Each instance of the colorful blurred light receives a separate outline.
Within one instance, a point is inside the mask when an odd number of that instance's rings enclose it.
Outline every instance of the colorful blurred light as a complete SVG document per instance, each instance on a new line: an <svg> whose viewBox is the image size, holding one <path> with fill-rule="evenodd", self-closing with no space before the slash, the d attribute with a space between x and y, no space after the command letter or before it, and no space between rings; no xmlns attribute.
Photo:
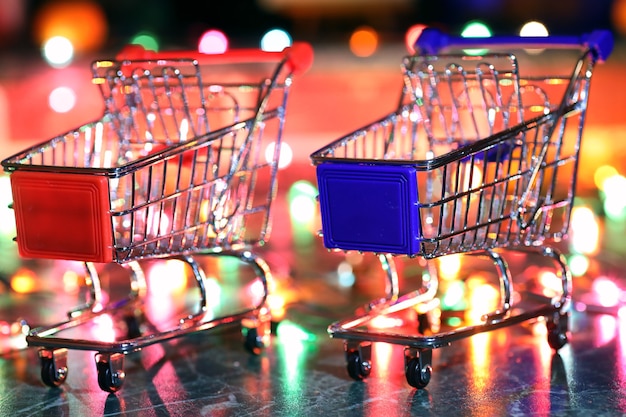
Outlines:
<svg viewBox="0 0 626 417"><path fill-rule="evenodd" d="M306 330L301 326L293 322L286 320L282 320L278 325L276 331L277 337L281 339L282 342L297 343L305 341L313 341L316 339L314 334Z"/></svg>
<svg viewBox="0 0 626 417"><path fill-rule="evenodd" d="M619 174L616 168L610 165L602 165L597 167L594 173L594 183L599 190L604 191L605 187L605 181L610 178Z"/></svg>
<svg viewBox="0 0 626 417"><path fill-rule="evenodd" d="M63 285L63 290L67 293L73 293L79 290L80 286L79 285L80 280L79 276L74 270L68 270L64 272L62 279Z"/></svg>
<svg viewBox="0 0 626 417"><path fill-rule="evenodd" d="M378 34L372 27L364 26L356 29L352 34L349 41L349 46L352 53L358 57L368 57L374 54L378 48L379 38Z"/></svg>
<svg viewBox="0 0 626 417"><path fill-rule="evenodd" d="M487 277L480 274L475 274L466 279L469 307L466 316L467 321L473 324L482 322L484 315L491 313L500 308L500 291L487 281Z"/></svg>
<svg viewBox="0 0 626 417"><path fill-rule="evenodd" d="M402 319L398 317L393 317L382 315L378 315L370 321L370 327L381 330L382 329L389 329L397 327L401 327L404 323Z"/></svg>
<svg viewBox="0 0 626 417"><path fill-rule="evenodd" d="M486 24L478 21L472 21L465 25L465 26L461 33L461 36L467 38L474 38L491 37L492 35L491 31ZM463 51L469 55L480 55L485 53L487 51L484 49L467 49Z"/></svg>
<svg viewBox="0 0 626 417"><path fill-rule="evenodd" d="M199 40L198 47L198 51L202 53L211 54L220 54L226 52L228 49L229 44L227 36L222 32L216 29L212 29L207 31L202 34Z"/></svg>
<svg viewBox="0 0 626 417"><path fill-rule="evenodd" d="M622 291L616 283L609 278L604 276L599 276L593 281L592 285L592 289L593 293L597 296L598 301L602 306L607 307L611 307L615 306L619 304L622 293Z"/></svg>
<svg viewBox="0 0 626 417"><path fill-rule="evenodd" d="M531 21L524 24L520 30L519 35L522 37L544 37L550 35L547 29L543 23L536 21Z"/></svg>
<svg viewBox="0 0 626 417"><path fill-rule="evenodd" d="M492 35L491 31L486 24L478 21L472 21L465 25L461 33L461 36L466 38L483 37L489 37Z"/></svg>
<svg viewBox="0 0 626 417"><path fill-rule="evenodd" d="M48 104L52 110L58 113L66 113L72 110L75 106L77 98L76 94L72 88L68 87L62 86L54 89L50 94L48 98Z"/></svg>
<svg viewBox="0 0 626 417"><path fill-rule="evenodd" d="M0 175L0 234L4 235L12 239L15 235L16 231L15 218L14 210L10 208L12 200L10 177L7 175Z"/></svg>
<svg viewBox="0 0 626 417"><path fill-rule="evenodd" d="M35 40L41 45L51 38L60 36L69 40L77 53L81 53L94 51L100 48L106 40L108 32L108 25L105 13L98 2L90 0L59 0L46 2L35 12L33 27Z"/></svg>
<svg viewBox="0 0 626 417"><path fill-rule="evenodd" d="M355 284L356 280L352 265L348 261L344 261L339 264L337 268L338 282L339 286L346 288L352 287Z"/></svg>
<svg viewBox="0 0 626 417"><path fill-rule="evenodd" d="M621 220L626 218L626 193L623 192L626 188L626 177L619 175L613 175L605 179L603 183L603 199L604 197L603 205L606 216L614 220Z"/></svg>
<svg viewBox="0 0 626 417"><path fill-rule="evenodd" d="M626 34L626 0L614 0L612 6L612 8L610 16L614 27L618 32L622 34Z"/></svg>
<svg viewBox="0 0 626 417"><path fill-rule="evenodd" d="M557 275L554 271L550 270L542 270L539 276L539 281L543 288L543 295L547 297L554 297L560 295L563 289L563 285L561 277Z"/></svg>
<svg viewBox="0 0 626 417"><path fill-rule="evenodd" d="M455 280L458 276L461 266L461 255L449 255L438 259L439 277L443 280Z"/></svg>
<svg viewBox="0 0 626 417"><path fill-rule="evenodd" d="M162 297L167 298L183 293L187 286L186 264L182 262L174 259L156 262L149 271L148 277L150 292L156 298Z"/></svg>
<svg viewBox="0 0 626 417"><path fill-rule="evenodd" d="M130 44L137 45L141 45L145 49L149 51L159 51L159 43L156 37L152 33L146 32L141 32L133 37L130 42Z"/></svg>
<svg viewBox="0 0 626 417"><path fill-rule="evenodd" d="M68 38L61 36L55 36L46 40L42 48L42 53L44 58L48 64L59 69L65 67L71 63L74 57L74 47Z"/></svg>
<svg viewBox="0 0 626 417"><path fill-rule="evenodd" d="M577 206L572 209L570 228L571 232L570 243L570 247L574 252L584 254L594 254L598 249L600 234L600 230L599 223L592 209L584 206Z"/></svg>
<svg viewBox="0 0 626 417"><path fill-rule="evenodd" d="M582 254L573 254L568 261L568 265L573 276L583 276L587 271L590 265L590 262L588 257Z"/></svg>
<svg viewBox="0 0 626 417"><path fill-rule="evenodd" d="M289 166L293 159L293 151L290 146L286 142L282 142L278 150L279 154L278 163L278 168L283 169ZM270 163L275 160L276 144L275 142L271 142L267 147L265 151L265 157L267 162Z"/></svg>
<svg viewBox="0 0 626 417"><path fill-rule="evenodd" d="M459 280L449 282L443 295L441 303L442 309L447 310L465 310L465 296L466 290L465 283Z"/></svg>
<svg viewBox="0 0 626 417"><path fill-rule="evenodd" d="M300 224L309 224L315 217L317 213L317 202L316 198L317 194L317 189L313 184L305 180L300 180L293 183L289 190L288 194L290 215L293 221Z"/></svg>
<svg viewBox="0 0 626 417"><path fill-rule="evenodd" d="M12 289L17 293L31 293L35 291L37 287L37 278L35 272L29 269L21 268L11 277L10 284Z"/></svg>
<svg viewBox="0 0 626 417"><path fill-rule="evenodd" d="M283 50L287 47L291 46L292 42L291 36L285 31L281 29L272 29L264 34L260 42L260 46L263 51L272 52L279 52Z"/></svg>
<svg viewBox="0 0 626 417"><path fill-rule="evenodd" d="M408 29L405 35L405 45L409 53L413 54L416 52L415 48L415 44L417 40L421 34L426 25L422 24L415 24Z"/></svg>
<svg viewBox="0 0 626 417"><path fill-rule="evenodd" d="M208 276L210 277L206 277L204 284L207 298L207 303L210 308L218 307L221 303L222 297L222 287L220 283L217 278Z"/></svg>
<svg viewBox="0 0 626 417"><path fill-rule="evenodd" d="M116 338L115 333L115 325L112 317L108 314L101 314L103 315L96 316L93 321L93 325L91 328L91 332L96 340L109 343L114 342Z"/></svg>

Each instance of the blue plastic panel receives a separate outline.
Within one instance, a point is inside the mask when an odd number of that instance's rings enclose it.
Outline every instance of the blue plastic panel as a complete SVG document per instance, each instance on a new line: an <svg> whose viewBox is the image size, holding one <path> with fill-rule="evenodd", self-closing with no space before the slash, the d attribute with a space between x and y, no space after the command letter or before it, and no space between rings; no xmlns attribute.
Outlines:
<svg viewBox="0 0 626 417"><path fill-rule="evenodd" d="M317 166L317 176L324 245L330 249L353 250L368 252L414 255L419 252L419 230L417 182L415 168L410 166L378 165L354 163L325 163Z"/></svg>

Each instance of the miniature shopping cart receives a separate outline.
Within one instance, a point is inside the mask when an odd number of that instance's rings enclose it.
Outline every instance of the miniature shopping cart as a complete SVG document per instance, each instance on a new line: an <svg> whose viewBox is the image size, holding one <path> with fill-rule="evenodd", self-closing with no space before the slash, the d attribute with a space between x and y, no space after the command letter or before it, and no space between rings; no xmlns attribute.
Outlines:
<svg viewBox="0 0 626 417"><path fill-rule="evenodd" d="M417 42L416 54L403 59L404 86L398 110L327 145L310 156L316 168L324 245L333 250L370 252L378 255L387 274L387 294L365 306L362 313L329 325L329 336L344 340L348 374L357 381L371 374L371 342L381 342L405 346L405 377L411 386L422 389L430 382L432 370L432 350L469 336L527 321L546 319L549 345L556 350L567 344L571 278L563 255L546 243L565 238L574 197L580 146L593 66L608 57L612 48L611 34L601 31L582 37L508 38L467 39L450 37L431 28L424 30ZM402 255L429 260L453 254L482 257L493 263L499 283L499 306L476 322L454 327L424 326L438 314L427 315L440 301L436 271L426 270L417 290L401 295L393 256ZM552 265L560 279L556 294L535 296L532 303L517 303L517 294L505 253L526 253ZM372 325L372 319L413 308L420 318L417 332L383 331ZM575 52L566 74L553 63L560 65ZM533 58L543 58L544 65L526 65Z"/></svg>
<svg viewBox="0 0 626 417"><path fill-rule="evenodd" d="M124 355L152 344L230 324L242 324L245 346L253 351L261 348L269 331L268 287L272 276L266 263L250 250L268 239L270 228L270 208L276 189L277 169L288 94L294 73L306 71L312 62L311 46L297 43L281 52L234 50L215 55L186 52L152 52L129 46L116 60L104 60L93 63L93 82L100 87L106 108L102 117L8 158L1 163L11 178L19 253L25 257L84 261L90 296L86 305L70 312L68 321L31 330L27 337L28 346L40 346L41 376L45 384L58 387L67 379L67 349L95 351L99 387L115 393L124 383ZM59 336L102 315L141 308L147 281L140 261L150 259L176 259L184 262L193 273L200 295L196 312L180 319L173 329L137 335L138 326L129 326L128 338L114 343ZM216 318L209 314L203 267L199 256L235 256L255 271L264 293L242 311ZM123 265L130 277L130 293L127 299L104 306L97 264Z"/></svg>

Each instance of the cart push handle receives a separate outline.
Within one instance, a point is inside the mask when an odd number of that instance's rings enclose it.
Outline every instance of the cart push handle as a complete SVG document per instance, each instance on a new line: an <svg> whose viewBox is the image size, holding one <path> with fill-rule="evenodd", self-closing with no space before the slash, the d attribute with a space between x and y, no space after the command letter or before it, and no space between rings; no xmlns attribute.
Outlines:
<svg viewBox="0 0 626 417"><path fill-rule="evenodd" d="M238 49L228 50L222 53L210 54L197 51L162 51L158 52L146 49L140 45L127 45L116 55L116 60L172 60L191 59L196 60L201 64L223 64L238 63L279 62L286 59L287 70L295 74L301 74L307 72L313 64L314 53L311 44L304 42L295 42L290 46L279 52L265 51L258 49Z"/></svg>
<svg viewBox="0 0 626 417"><path fill-rule="evenodd" d="M415 50L427 54L436 54L448 48L481 49L494 46L500 49L514 48L587 48L592 51L596 60L603 63L611 54L614 44L614 38L609 30L597 30L578 36L564 36L552 35L545 37L497 36L493 37L469 37L451 36L435 28L428 27L422 31L415 44Z"/></svg>

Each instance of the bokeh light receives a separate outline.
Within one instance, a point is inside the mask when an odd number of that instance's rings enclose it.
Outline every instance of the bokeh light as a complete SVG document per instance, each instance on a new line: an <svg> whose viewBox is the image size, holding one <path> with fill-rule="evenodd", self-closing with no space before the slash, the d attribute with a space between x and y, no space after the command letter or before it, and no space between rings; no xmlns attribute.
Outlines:
<svg viewBox="0 0 626 417"><path fill-rule="evenodd" d="M131 39L130 44L137 45L141 45L145 49L149 51L158 51L160 46L157 37L151 33L147 32L141 32L136 35Z"/></svg>
<svg viewBox="0 0 626 417"><path fill-rule="evenodd" d="M409 53L413 54L416 52L415 48L415 44L422 32L427 26L423 24L415 24L408 29L405 35L405 45Z"/></svg>
<svg viewBox="0 0 626 417"><path fill-rule="evenodd" d="M311 183L305 180L300 180L293 183L289 190L289 208L291 217L294 222L304 224L309 224L315 217L317 213L317 202L316 197L318 193L316 187Z"/></svg>
<svg viewBox="0 0 626 417"><path fill-rule="evenodd" d="M536 21L530 21L523 25L518 34L522 37L545 37L549 35L549 33L546 27L543 23Z"/></svg>
<svg viewBox="0 0 626 417"><path fill-rule="evenodd" d="M212 29L207 31L202 34L199 40L198 47L198 51L202 53L211 54L218 54L226 52L228 49L229 44L227 36L222 32L216 29Z"/></svg>
<svg viewBox="0 0 626 417"><path fill-rule="evenodd" d="M63 1L45 2L35 13L33 24L34 38L41 45L51 38L61 36L69 40L77 53L91 52L97 50L103 46L108 34L108 25L105 13L97 1L83 0L65 0Z"/></svg>
<svg viewBox="0 0 626 417"><path fill-rule="evenodd" d="M293 151L291 147L286 143L282 142L279 148L278 168L283 169L289 166L293 159ZM276 144L272 141L267 147L265 151L265 157L267 162L270 163L274 161L275 157Z"/></svg>
<svg viewBox="0 0 626 417"><path fill-rule="evenodd" d="M619 304L622 291L621 290L618 285L609 278L604 276L599 276L593 281L592 285L592 289L593 293L597 295L600 305L607 307L615 306Z"/></svg>
<svg viewBox="0 0 626 417"><path fill-rule="evenodd" d="M42 53L44 58L48 64L54 67L59 68L65 67L71 63L74 57L74 47L72 43L68 38L61 36L54 36L45 42L42 48Z"/></svg>
<svg viewBox="0 0 626 417"><path fill-rule="evenodd" d="M589 268L590 262L588 257L582 254L572 254L568 260L568 265L573 276L582 276L586 274Z"/></svg>
<svg viewBox="0 0 626 417"><path fill-rule="evenodd" d="M570 245L572 250L577 253L586 254L594 254L598 249L600 236L599 223L594 213L591 208L583 206L578 206L573 208L571 216L571 221L570 225L571 231Z"/></svg>
<svg viewBox="0 0 626 417"><path fill-rule="evenodd" d="M352 265L348 261L343 261L338 265L337 270L338 282L339 286L348 288L354 286L356 279Z"/></svg>
<svg viewBox="0 0 626 417"><path fill-rule="evenodd" d="M613 3L611 12L610 16L614 27L618 32L622 34L626 34L626 0L614 0Z"/></svg>
<svg viewBox="0 0 626 417"><path fill-rule="evenodd" d="M75 106L77 98L76 94L72 88L68 87L61 86L54 89L50 94L48 98L48 102L51 109L58 113L66 113L73 109Z"/></svg>
<svg viewBox="0 0 626 417"><path fill-rule="evenodd" d="M478 21L472 21L465 25L461 33L461 36L467 38L485 37L489 37L492 35L491 31L486 24Z"/></svg>
<svg viewBox="0 0 626 417"><path fill-rule="evenodd" d="M460 35L465 38L476 38L491 37L492 35L491 31L487 25L481 22L477 21L472 21L465 25L465 26ZM467 49L463 51L469 55L481 55L487 52L485 49Z"/></svg>
<svg viewBox="0 0 626 417"><path fill-rule="evenodd" d="M9 207L12 203L11 185L9 175L0 175L0 234L8 237L12 239L16 233L15 218L14 210Z"/></svg>
<svg viewBox="0 0 626 417"><path fill-rule="evenodd" d="M272 29L263 35L260 44L261 50L269 52L279 52L283 50L287 47L291 46L292 42L291 36L285 31L281 29Z"/></svg>
<svg viewBox="0 0 626 417"><path fill-rule="evenodd" d="M626 177L618 174L617 175L613 175L605 179L603 183L603 199L604 197L603 205L604 211L607 217L614 220L621 220L626 218L626 193L623 192L626 188Z"/></svg>
<svg viewBox="0 0 626 417"><path fill-rule="evenodd" d="M594 176L594 184L600 191L604 191L605 187L605 181L610 178L619 174L616 168L610 165L602 165L595 169Z"/></svg>
<svg viewBox="0 0 626 417"><path fill-rule="evenodd" d="M362 57L368 57L374 54L378 47L379 39L378 34L372 27L364 26L356 29L352 34L349 41L349 46L351 51L355 56Z"/></svg>
<svg viewBox="0 0 626 417"><path fill-rule="evenodd" d="M29 269L25 268L21 268L11 277L10 284L12 289L17 293L31 293L37 290L37 283L38 279L35 272Z"/></svg>

